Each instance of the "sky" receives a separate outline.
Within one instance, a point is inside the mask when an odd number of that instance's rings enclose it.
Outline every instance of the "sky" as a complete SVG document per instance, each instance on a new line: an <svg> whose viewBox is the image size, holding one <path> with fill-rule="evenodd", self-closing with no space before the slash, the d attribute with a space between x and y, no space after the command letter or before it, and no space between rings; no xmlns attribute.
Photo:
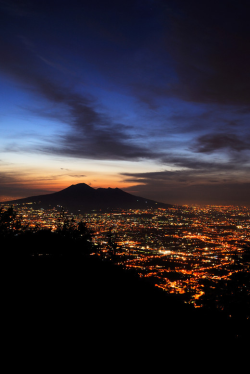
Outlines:
<svg viewBox="0 0 250 374"><path fill-rule="evenodd" d="M90 0L21 0L0 0L0 201L55 192L74 184L85 183L93 187L117 187L132 194L167 203L178 204L250 205L250 42L249 1L233 0Z"/></svg>

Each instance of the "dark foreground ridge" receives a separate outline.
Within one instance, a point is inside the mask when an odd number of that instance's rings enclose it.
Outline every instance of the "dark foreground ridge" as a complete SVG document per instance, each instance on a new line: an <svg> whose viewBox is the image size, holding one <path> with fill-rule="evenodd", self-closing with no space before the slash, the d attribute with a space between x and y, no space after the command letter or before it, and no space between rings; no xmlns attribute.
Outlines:
<svg viewBox="0 0 250 374"><path fill-rule="evenodd" d="M194 309L189 305L183 304L176 295L168 295L163 291L156 288L146 280L139 278L136 273L126 271L110 262L104 261L99 257L89 255L90 249L84 243L49 232L36 232L2 240L2 250L1 269L3 289L2 302L4 313L3 319L8 325L8 336L25 336L36 345L40 339L46 339L47 343L56 345L79 339L83 340L95 349L107 349L107 342L111 341L109 350L138 349L163 351L171 347L183 350L191 350L192 341L204 348L220 346L236 347L245 342L249 332L240 327L239 321L232 322L221 313Z"/></svg>
<svg viewBox="0 0 250 374"><path fill-rule="evenodd" d="M11 201L10 203L16 203L21 204L30 203L34 203L34 208L42 208L46 209L61 206L73 213L77 214L83 212L87 212L93 210L104 210L104 211L116 209L145 209L153 207L154 208L166 208L172 206L168 204L165 204L150 200L127 193L120 189L116 188L101 188L95 189L84 183L73 185L61 191L55 193L44 195L30 197Z"/></svg>

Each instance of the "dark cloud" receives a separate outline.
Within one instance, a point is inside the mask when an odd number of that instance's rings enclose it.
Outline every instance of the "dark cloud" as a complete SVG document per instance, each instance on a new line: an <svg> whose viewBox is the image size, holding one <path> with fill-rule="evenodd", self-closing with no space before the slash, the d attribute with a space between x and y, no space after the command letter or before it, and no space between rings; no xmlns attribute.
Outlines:
<svg viewBox="0 0 250 374"><path fill-rule="evenodd" d="M155 41L161 51L161 61L165 60L165 71L162 65L158 72L158 79L140 82L135 85L135 90L145 103L150 101L155 103L156 97L177 97L188 102L243 106L249 112L250 90L250 77L248 73L250 61L250 26L248 17L250 8L248 1L225 0L219 1L210 0L200 1L193 0L189 1L170 1L167 8L164 1L161 2L162 12L161 22L162 28L161 37ZM167 72L172 65L172 76Z"/></svg>
<svg viewBox="0 0 250 374"><path fill-rule="evenodd" d="M142 185L138 185L124 189L126 191L133 194L157 201L167 203L181 205L187 204L214 205L238 205L250 207L249 200L249 193L250 183L240 184L242 183L217 183L195 184L187 186L177 183L174 185L168 186L160 184L161 185L152 184Z"/></svg>
<svg viewBox="0 0 250 374"><path fill-rule="evenodd" d="M40 150L42 152L52 153L65 156L80 158L115 160L137 160L145 158L152 159L160 156L152 151L151 151L145 147L138 146L132 143L133 140L119 130L114 127L103 129L90 129L89 132L82 129L79 131L72 131L72 133L68 135L62 135L58 136L53 145L47 147L43 146Z"/></svg>
<svg viewBox="0 0 250 374"><path fill-rule="evenodd" d="M6 182L13 183L11 182L16 182L19 176L15 175L17 174L13 172L0 172L0 185L3 184L5 184Z"/></svg>
<svg viewBox="0 0 250 374"><path fill-rule="evenodd" d="M64 52L86 65L86 61L107 77L112 84L123 85L123 90L135 92L141 100L155 108L157 97L177 97L189 102L204 103L215 103L244 106L245 110L249 109L250 89L250 78L248 72L250 61L250 46L249 5L247 1L225 0L205 0L201 2L196 0L150 1L136 1L128 0L124 2L95 0L87 4L74 0L69 3L52 0L48 2L30 2L2 1L2 8L11 14L25 11L27 16L15 17L16 22L7 28L11 35L17 31L28 51L34 38L39 42L39 47L46 51L46 57L40 49L37 53L44 61L49 61L52 66L59 66L56 60L51 61L49 56L58 56ZM30 58L28 66L33 62Z"/></svg>
<svg viewBox="0 0 250 374"><path fill-rule="evenodd" d="M250 150L250 136L248 139L242 138L236 134L230 133L220 133L216 134L209 134L198 137L194 146L190 147L193 151L201 153L213 153L213 152L225 149L231 151L235 151L239 152L247 150Z"/></svg>
<svg viewBox="0 0 250 374"><path fill-rule="evenodd" d="M213 173L212 171L205 173L201 170L184 170L166 171L142 173L124 173L121 175L125 176L125 181L127 182L140 183L148 185L156 184L163 185L173 185L177 184L181 185L185 185L185 186L197 183L207 183L209 179ZM217 180L218 183L221 179L221 175ZM221 171L222 175L225 174Z"/></svg>
<svg viewBox="0 0 250 374"><path fill-rule="evenodd" d="M13 172L9 171L10 172L0 172L0 202L24 197L38 195L53 192L48 190L40 188L33 187L33 180L25 181L25 175L22 173Z"/></svg>
<svg viewBox="0 0 250 374"><path fill-rule="evenodd" d="M77 174L73 175L69 175L70 177L77 178L81 178L86 177L86 175L82 175Z"/></svg>
<svg viewBox="0 0 250 374"><path fill-rule="evenodd" d="M59 135L55 139L51 139L51 145L41 149L46 152L68 156L77 157L84 157L102 159L137 159L145 157L149 157L153 154L144 146L138 146L132 136L127 133L128 126L113 121L112 117L101 113L97 103L94 99L86 96L77 92L71 87L64 84L58 80L52 78L52 73L37 57L34 53L28 50L24 53L21 40L15 40L12 45L2 42L1 47L4 57L0 62L0 68L7 74L18 81L34 94L46 100L47 104L44 102L43 115L54 119L56 118L65 122L70 126L70 130L67 134ZM41 115L41 109L31 108L32 112Z"/></svg>
<svg viewBox="0 0 250 374"><path fill-rule="evenodd" d="M15 184L11 184L1 185L0 188L0 202L4 203L4 201L16 200L16 199L33 196L37 196L51 193L55 192L48 189L34 188L30 187L30 184L24 185L20 185L18 180Z"/></svg>
<svg viewBox="0 0 250 374"><path fill-rule="evenodd" d="M236 157L231 159L229 163L227 159L223 161L216 158L207 160L209 159L198 158L192 155L174 155L171 153L165 155L161 158L161 162L167 164L172 164L174 170L176 166L180 170L173 171L179 174L179 172L188 173L192 172L193 173L197 172L201 173L214 172L219 172L223 171L228 172L236 170L240 170L244 171L248 170L247 162L247 158L241 158ZM154 174L156 175L159 173L157 172Z"/></svg>
<svg viewBox="0 0 250 374"><path fill-rule="evenodd" d="M227 176L227 171L215 174L216 178L211 179L212 173L205 173L201 171L192 171L181 170L179 171L167 171L147 173L127 173L121 174L125 177L124 182L132 182L137 184L124 189L125 190L136 195L155 200L160 202L183 205L197 203L195 204L242 205L250 206L248 190L250 186L250 182L241 180L242 175L239 175L238 182L234 182L235 178L230 177L226 180L223 176Z"/></svg>

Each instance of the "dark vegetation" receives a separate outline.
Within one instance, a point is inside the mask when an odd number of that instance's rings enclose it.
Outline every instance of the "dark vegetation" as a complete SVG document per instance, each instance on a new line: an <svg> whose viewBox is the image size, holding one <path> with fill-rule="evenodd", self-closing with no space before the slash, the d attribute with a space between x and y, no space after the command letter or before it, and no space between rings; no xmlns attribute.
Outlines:
<svg viewBox="0 0 250 374"><path fill-rule="evenodd" d="M4 314L2 318L7 329L7 339L15 339L25 336L33 346L44 339L49 347L71 341L85 343L94 349L104 349L111 353L125 349L166 352L170 347L190 351L197 346L205 348L226 345L232 348L244 344L249 332L239 321L233 321L225 315L217 311L196 310L184 303L178 295L168 295L146 280L139 278L135 272L127 271L107 260L90 254L94 251L91 241L91 234L84 223L80 224L77 230L73 230L69 222L65 222L57 232L43 231L20 231L20 222L15 221L15 213L11 208L6 212L0 211L0 228L2 293L1 297Z"/></svg>

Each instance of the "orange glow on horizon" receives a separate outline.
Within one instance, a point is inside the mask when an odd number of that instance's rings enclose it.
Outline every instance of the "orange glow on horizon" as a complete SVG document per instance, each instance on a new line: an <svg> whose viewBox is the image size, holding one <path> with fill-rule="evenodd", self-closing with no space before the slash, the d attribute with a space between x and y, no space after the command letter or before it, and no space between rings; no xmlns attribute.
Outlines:
<svg viewBox="0 0 250 374"><path fill-rule="evenodd" d="M22 193L17 193L10 196L9 194L0 194L0 201L7 201L19 199L32 196L47 194L58 192L71 186L80 183L84 183L95 189L100 188L118 188L123 189L133 185L133 183L125 183L119 180L119 177L115 176L111 176L107 178L102 177L97 179L95 175L94 181L92 181L88 178L73 178L69 176L63 176L59 179L47 179L42 177L30 180L30 175L29 178L25 177L19 181L18 185L22 188ZM12 182L11 186L15 187L16 182Z"/></svg>

